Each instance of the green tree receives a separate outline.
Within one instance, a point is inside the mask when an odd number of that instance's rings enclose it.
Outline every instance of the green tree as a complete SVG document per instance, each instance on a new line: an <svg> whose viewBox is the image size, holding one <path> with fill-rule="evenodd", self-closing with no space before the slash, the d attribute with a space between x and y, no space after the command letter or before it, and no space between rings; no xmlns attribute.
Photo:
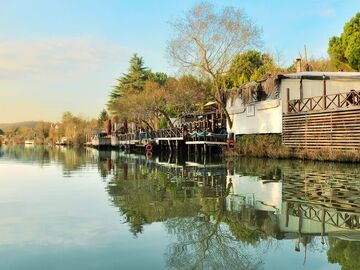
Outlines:
<svg viewBox="0 0 360 270"><path fill-rule="evenodd" d="M168 78L168 75L166 73L160 72L156 72L154 73L150 72L149 75L149 80L155 81L157 83L161 85L163 85L167 82Z"/></svg>
<svg viewBox="0 0 360 270"><path fill-rule="evenodd" d="M119 83L120 93L123 91L125 93L129 92L132 93L134 92L137 93L141 92L144 88L146 80L148 80L149 75L149 71L147 67L144 66L144 62L142 57L140 57L136 54L134 54L130 60L130 66L127 74L123 74L123 76L119 79Z"/></svg>
<svg viewBox="0 0 360 270"><path fill-rule="evenodd" d="M107 107L110 112L115 112L114 107L116 106L116 102L117 102L119 98L123 96L123 94L121 90L121 86L120 88L118 84L118 86L114 86L109 95L109 99L107 103Z"/></svg>
<svg viewBox="0 0 360 270"><path fill-rule="evenodd" d="M342 270L360 269L360 256L359 258L360 250L360 243L358 242L347 241L339 239L333 238L329 239L330 248L327 253L329 262L332 263L340 263Z"/></svg>
<svg viewBox="0 0 360 270"><path fill-rule="evenodd" d="M346 23L339 38L335 36L330 38L329 43L328 52L330 56L336 67L341 68L349 69L350 68L359 71L360 69L360 12L358 12L350 21Z"/></svg>
<svg viewBox="0 0 360 270"><path fill-rule="evenodd" d="M100 113L98 119L97 118L98 127L102 127L103 126L105 121L109 119L109 116L106 110L104 108Z"/></svg>
<svg viewBox="0 0 360 270"><path fill-rule="evenodd" d="M230 83L230 87L242 85L248 82L262 79L265 74L275 69L275 65L273 60L270 55L253 50L245 52L235 56L231 63L230 69L227 75L228 82Z"/></svg>
<svg viewBox="0 0 360 270"><path fill-rule="evenodd" d="M109 99L107 105L109 111L115 113L117 112L118 104L119 99L124 98L128 95L135 93L139 93L143 91L145 84L149 77L150 72L148 68L144 66L144 62L142 57L140 57L135 53L130 60L130 65L127 73L122 75L118 80L118 84L112 89L109 95Z"/></svg>

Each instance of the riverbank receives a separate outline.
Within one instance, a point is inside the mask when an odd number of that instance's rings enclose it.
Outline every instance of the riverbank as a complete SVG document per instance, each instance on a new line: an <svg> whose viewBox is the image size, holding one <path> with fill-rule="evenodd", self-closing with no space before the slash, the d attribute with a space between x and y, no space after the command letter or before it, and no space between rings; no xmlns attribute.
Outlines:
<svg viewBox="0 0 360 270"><path fill-rule="evenodd" d="M237 140L235 146L232 150L227 150L225 154L228 157L261 157L281 159L298 159L307 160L328 161L351 162L360 162L360 150L338 150L329 148L313 149L291 148L282 145L282 139L280 134L267 134L261 135L258 134L254 135L245 135L237 137Z"/></svg>

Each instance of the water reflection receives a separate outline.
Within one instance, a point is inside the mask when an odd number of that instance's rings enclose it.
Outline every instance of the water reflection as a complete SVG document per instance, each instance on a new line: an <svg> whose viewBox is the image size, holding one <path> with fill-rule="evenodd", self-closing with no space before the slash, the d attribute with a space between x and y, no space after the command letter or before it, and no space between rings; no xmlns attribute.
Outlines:
<svg viewBox="0 0 360 270"><path fill-rule="evenodd" d="M182 269L199 268L220 268L257 269L265 263L259 255L282 240L293 240L293 252L300 252L303 248L303 264L306 264L308 249L312 253L323 250L328 250L329 263L340 263L343 269L355 269L360 267L355 258L339 255L339 251L344 250L345 254L360 252L359 246L360 184L356 179L360 168L351 164L345 164L263 160L255 159L244 159L235 164L231 162L227 164L175 163L158 160L149 160L135 156L119 154L112 165L113 176L108 186L108 190L115 204L125 216L134 235L142 233L144 224L163 221L169 233L175 237L176 241L170 245L167 252L168 266ZM256 248L249 249L248 245Z"/></svg>
<svg viewBox="0 0 360 270"><path fill-rule="evenodd" d="M143 156L112 151L99 151L90 149L33 148L0 148L0 161L13 160L35 164L42 166L53 163L61 164L65 176L69 176L89 166L96 167L103 180L112 205L118 209L119 222L126 222L130 233L136 238L147 233L147 225L161 223L168 234L167 248L165 252L166 268L185 269L302 269L338 268L337 263L343 269L360 269L360 183L358 179L360 168L353 164L323 163L296 161L279 161L263 159L243 159L237 162L219 162L213 158L212 163L197 160L185 161L180 157L166 156L147 158Z"/></svg>

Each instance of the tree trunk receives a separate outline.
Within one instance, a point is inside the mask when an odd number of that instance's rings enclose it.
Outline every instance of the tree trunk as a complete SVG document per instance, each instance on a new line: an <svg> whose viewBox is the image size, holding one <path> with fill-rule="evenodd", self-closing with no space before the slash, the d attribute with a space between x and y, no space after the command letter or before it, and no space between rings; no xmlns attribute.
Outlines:
<svg viewBox="0 0 360 270"><path fill-rule="evenodd" d="M142 122L145 123L148 128L152 131L154 130L154 129L151 124L147 121L143 119L142 118Z"/></svg>
<svg viewBox="0 0 360 270"><path fill-rule="evenodd" d="M216 102L220 108L223 113L224 113L228 124L230 129L232 128L233 124L233 120L232 120L230 115L226 108L226 99L224 102L221 97L222 93L219 86L218 85L218 84L215 79L214 82L215 80L216 94L220 97L216 97L216 95L214 95L214 98Z"/></svg>

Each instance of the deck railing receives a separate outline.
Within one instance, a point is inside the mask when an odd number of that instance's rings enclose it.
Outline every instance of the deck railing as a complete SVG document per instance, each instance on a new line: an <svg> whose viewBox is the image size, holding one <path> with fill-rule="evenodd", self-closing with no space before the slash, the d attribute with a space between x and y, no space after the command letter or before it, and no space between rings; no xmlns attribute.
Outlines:
<svg viewBox="0 0 360 270"><path fill-rule="evenodd" d="M316 111L323 111L335 109L344 108L352 106L360 106L360 93L355 91L351 91L347 93L342 93L320 96L301 99L288 100L288 113L294 113Z"/></svg>
<svg viewBox="0 0 360 270"><path fill-rule="evenodd" d="M183 137L183 129L178 127L173 127L175 128L168 129L164 129L156 131L152 131L150 132L151 138L176 138Z"/></svg>

